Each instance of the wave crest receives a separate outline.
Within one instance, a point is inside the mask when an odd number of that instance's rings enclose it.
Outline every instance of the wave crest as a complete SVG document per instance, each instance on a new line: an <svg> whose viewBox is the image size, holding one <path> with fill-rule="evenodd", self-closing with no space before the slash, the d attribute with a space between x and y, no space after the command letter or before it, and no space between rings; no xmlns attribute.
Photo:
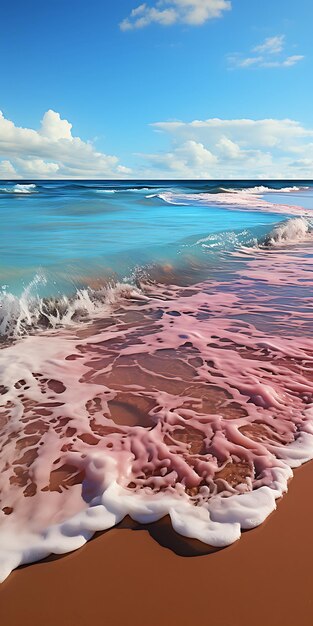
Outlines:
<svg viewBox="0 0 313 626"><path fill-rule="evenodd" d="M12 187L6 187L0 188L0 191L5 193L20 194L27 194L36 193L35 188L36 190L36 185L34 184L16 184Z"/></svg>
<svg viewBox="0 0 313 626"><path fill-rule="evenodd" d="M295 217L276 224L272 230L265 237L261 243L265 246L268 247L280 245L287 243L297 242L305 240L309 234L313 231L312 225L309 220L302 217Z"/></svg>
<svg viewBox="0 0 313 626"><path fill-rule="evenodd" d="M261 185L262 186L256 186L245 188L221 188L222 192L234 193L247 194L257 195L267 193L290 193L300 191L304 191L310 188L305 186L304 187L294 186L278 188L274 187L270 187Z"/></svg>
<svg viewBox="0 0 313 626"><path fill-rule="evenodd" d="M257 207L258 211L288 215L308 216L312 215L312 211L307 210L300 206L275 203L266 200L261 197L261 192L252 191L248 192L241 189L235 191L228 190L218 194L210 193L185 193L165 192L156 195L167 204L180 206L195 205L207 206L216 205L221 205L230 210L254 211Z"/></svg>
<svg viewBox="0 0 313 626"><path fill-rule="evenodd" d="M4 292L0 304L0 337L15 338L32 333L37 330L50 328L67 327L95 316L100 312L109 314L113 307L118 306L125 299L145 300L146 296L136 286L126 283L117 283L113 285L108 285L96 290L90 288L78 289L72 297L64 295L57 298L40 298L35 292L38 285L46 284L46 278L38 273L25 289L20 297Z"/></svg>

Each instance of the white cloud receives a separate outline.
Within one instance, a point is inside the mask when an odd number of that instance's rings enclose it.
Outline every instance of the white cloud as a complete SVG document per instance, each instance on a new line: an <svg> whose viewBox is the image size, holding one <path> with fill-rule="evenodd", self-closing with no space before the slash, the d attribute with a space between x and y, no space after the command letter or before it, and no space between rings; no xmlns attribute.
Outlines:
<svg viewBox="0 0 313 626"><path fill-rule="evenodd" d="M141 175L154 178L243 178L313 178L313 129L306 128L296 121L288 119L279 120L275 119L237 119L229 120L214 118L206 120L195 120L191 122L159 122L152 125L154 129L165 134L170 139L170 150L157 154L141 155L149 166L141 171Z"/></svg>
<svg viewBox="0 0 313 626"><path fill-rule="evenodd" d="M254 47L252 51L257 53L264 54L264 53L269 54L276 54L281 53L284 47L285 37L284 35L279 35L272 37L266 38L263 43L255 47Z"/></svg>
<svg viewBox="0 0 313 626"><path fill-rule="evenodd" d="M232 159L241 158L242 152L238 144L223 135L220 140L217 142L216 146L218 150L220 155L226 158Z"/></svg>
<svg viewBox="0 0 313 626"><path fill-rule="evenodd" d="M305 57L302 55L292 55L281 61L275 61L269 62L271 61L265 61L262 63L262 67L290 67L295 65Z"/></svg>
<svg viewBox="0 0 313 626"><path fill-rule="evenodd" d="M253 69L258 67L265 68L287 68L295 65L305 57L302 55L292 55L286 56L285 49L285 35L278 35L267 38L260 44L254 47L249 51L248 56L241 53L235 53L228 56L228 62L230 67L235 68L251 68Z"/></svg>
<svg viewBox="0 0 313 626"><path fill-rule="evenodd" d="M191 122L159 122L152 124L153 128L160 131L164 131L177 139L186 141L190 139L201 141L205 144L215 145L223 136L237 143L242 147L247 147L252 144L260 148L276 148L282 150L290 150L291 146L294 146L298 140L303 140L309 137L313 138L313 130L304 128L299 122L289 119L277 120L279 119L262 119L256 120L240 118L241 119L229 119L212 118L205 120L195 120Z"/></svg>
<svg viewBox="0 0 313 626"><path fill-rule="evenodd" d="M17 178L18 176L16 171L14 167L11 162L7 160L2 160L4 161L0 161L0 179L4 179Z"/></svg>
<svg viewBox="0 0 313 626"><path fill-rule="evenodd" d="M54 177L58 172L60 168L58 164L53 162L47 162L42 159L30 159L16 158L15 162L19 172L26 178L50 177Z"/></svg>
<svg viewBox="0 0 313 626"><path fill-rule="evenodd" d="M190 178L193 172L197 172L197 178L210 178L213 165L217 164L217 157L210 152L210 150L206 149L202 143L190 140L177 147L171 152L158 154L142 155L156 170L166 171L167 177L182 178ZM145 174L149 177L149 173ZM153 170L151 174L153 177Z"/></svg>
<svg viewBox="0 0 313 626"><path fill-rule="evenodd" d="M232 9L230 0L159 0L152 6L145 3L138 6L132 10L129 17L124 19L120 24L121 30L127 30L143 28L153 23L165 26L169 26L175 23L182 23L195 26L201 25L208 20L221 17L224 11Z"/></svg>
<svg viewBox="0 0 313 626"><path fill-rule="evenodd" d="M116 156L109 156L97 151L92 144L72 135L72 125L66 120L62 120L57 112L47 111L38 130L18 127L0 113L0 178L128 178L133 176L145 178L271 178L313 178L313 130L292 119L228 119L212 118L204 120L159 122L152 124L154 131L163 134L167 145L162 152L139 155L141 164L134 172L120 164Z"/></svg>
<svg viewBox="0 0 313 626"><path fill-rule="evenodd" d="M39 132L43 136L53 140L66 139L71 140L72 138L71 132L72 126L67 120L61 120L59 113L52 110L48 110L45 114L41 123L41 128Z"/></svg>
<svg viewBox="0 0 313 626"><path fill-rule="evenodd" d="M92 144L72 135L72 126L67 120L63 120L57 112L50 110L44 114L39 130L18 127L0 112L0 156L4 159L0 164L0 177L5 178L40 178L44 177L65 178L90 178L123 177L130 174L131 170L119 164L117 157L106 155L96 150Z"/></svg>

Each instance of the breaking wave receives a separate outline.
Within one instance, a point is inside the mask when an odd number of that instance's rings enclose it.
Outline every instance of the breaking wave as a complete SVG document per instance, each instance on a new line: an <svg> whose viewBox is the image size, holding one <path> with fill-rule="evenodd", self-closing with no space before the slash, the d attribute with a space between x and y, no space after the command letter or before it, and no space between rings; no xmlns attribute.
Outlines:
<svg viewBox="0 0 313 626"><path fill-rule="evenodd" d="M55 329L62 327L68 327L96 316L100 311L102 315L108 313L125 299L144 300L145 296L136 286L125 283L118 283L95 290L88 287L84 289L78 289L74 295L70 296L65 295L55 298L41 298L36 293L37 287L46 283L45 277L38 273L25 289L19 298L11 293L3 292L0 304L0 336L15 338L48 328Z"/></svg>
<svg viewBox="0 0 313 626"><path fill-rule="evenodd" d="M222 193L180 193L168 191L157 194L151 194L145 197L149 198L158 197L164 202L168 204L180 206L189 205L197 205L206 206L223 205L223 207L230 210L253 211L257 209L266 213L289 215L312 216L312 211L305 209L301 206L274 203L264 199L261 192L243 190L243 189L237 190L226 190Z"/></svg>
<svg viewBox="0 0 313 626"><path fill-rule="evenodd" d="M0 465L0 583L18 565L40 559L51 553L62 554L81 547L95 532L111 528L127 515L141 523L154 522L168 514L176 532L216 547L226 546L239 539L242 530L259 526L276 507L276 500L286 493L293 469L313 457L312 316L305 307L312 289L312 259L298 254L285 256L283 252L263 250L233 268L235 280L225 288L225 282L210 279L189 289L156 285L148 302L133 303L106 322L90 326L87 333L43 333L11 345L0 351L1 454ZM273 292L264 290L264 276L273 288L279 283L281 303L273 302Z"/></svg>
<svg viewBox="0 0 313 626"><path fill-rule="evenodd" d="M168 515L176 532L219 548L240 538L241 530L256 527L276 508L276 501L287 489L293 468L313 458L312 213L301 208L270 204L264 194L275 191L267 181L233 181L231 192L208 182L172 185L151 183L150 193L170 204L187 204L187 210L175 210L158 200L144 201L149 185L143 181L34 183L29 180L22 185L7 181L2 183L16 198L16 214L12 212L12 242L20 215L33 219L30 195L24 204L17 194L32 193L62 193L52 216L54 225L67 196L66 222L74 222L84 236L61 240L61 246L76 241L75 256L69 263L48 262L50 249L57 243L54 231L46 241L40 237L50 224L40 206L43 229L39 229L38 253L24 269L20 256L11 263L9 241L3 270L2 289L0 300L0 407L0 582L17 566L54 553L65 553L82 546L96 531L110 528L127 516L146 524ZM111 232L111 220L93 222L93 230L88 231L90 207L97 205L96 191L127 191L136 192L114 197L117 206L130 204L144 207L142 213L127 212L127 221L119 215ZM93 252L100 223L114 241L119 239L121 222L135 249L124 257L117 246L112 254L102 246L99 257L89 260L83 252ZM155 246L155 229L163 221L164 231L173 229L174 237L160 236L160 247ZM70 189L82 191L93 200L81 208L79 191L68 195ZM237 212L232 218L216 204L230 210L256 212L251 218ZM145 245L142 252L135 238L143 223L138 215L146 220L146 229L138 240ZM2 196L3 220L8 216L9 201ZM34 276L19 297L13 290ZM33 241L21 220L21 238ZM220 215L213 228L209 213ZM97 196L102 211L106 196ZM13 256L20 249L13 243ZM230 186L225 180L217 184Z"/></svg>
<svg viewBox="0 0 313 626"><path fill-rule="evenodd" d="M240 193L253 194L276 193L290 193L300 191L304 191L310 188L306 186L302 187L294 186L278 188L276 187L271 187L260 185L262 186L256 186L245 188L237 188L239 189L231 188L226 188L220 187L221 191L229 193Z"/></svg>
<svg viewBox="0 0 313 626"><path fill-rule="evenodd" d="M117 190L113 189L96 189L96 192L99 193L113 194L116 193Z"/></svg>
<svg viewBox="0 0 313 626"><path fill-rule="evenodd" d="M125 189L121 188L117 189L118 188L110 189L95 189L96 193L100 193L111 194L119 193L140 192L145 192L149 191L150 187L136 187L132 188L129 188Z"/></svg>
<svg viewBox="0 0 313 626"><path fill-rule="evenodd" d="M312 223L307 219L300 217L295 217L276 224L272 230L265 237L262 244L266 246L277 246L289 243L297 242L305 240L313 231Z"/></svg>
<svg viewBox="0 0 313 626"><path fill-rule="evenodd" d="M16 184L12 187L2 187L0 188L0 192L6 193L23 194L27 194L36 193L36 185L34 184Z"/></svg>
<svg viewBox="0 0 313 626"><path fill-rule="evenodd" d="M54 182L53 186L47 186L43 181L27 182L12 184L0 188L0 192L7 194L26 194L37 193L41 191L59 192L60 190L69 191L83 191L107 194L126 193L138 193L151 192L146 198L152 198L159 195L165 187L161 180L150 185L148 181L131 187L128 180L128 186L119 184L115 186L112 180L112 187L106 187L102 181L90 181L68 182L60 180ZM310 188L307 186L288 186L280 188L262 185L257 185L249 187L240 186L236 187L228 187L225 180L225 186L210 184L204 184L197 190L216 196L225 194L248 195L261 195L267 193L284 193L301 192ZM190 192L195 191L195 186L191 181L189 186Z"/></svg>
<svg viewBox="0 0 313 626"><path fill-rule="evenodd" d="M72 295L64 294L57 297L41 297L38 293L40 287L48 284L47 278L42 272L38 272L18 297L3 287L0 299L0 337L15 338L49 328L54 329L72 326L82 322L86 322L100 314L107 315L125 299L142 300L148 299L141 288L144 282L151 279L160 282L166 277L169 269L174 272L173 277L177 279L180 269L180 264L183 260L182 251L187 252L187 261L192 267L199 259L199 250L205 251L206 255L204 262L206 268L217 260L216 253L229 253L235 250L250 248L268 248L282 246L303 241L312 236L313 222L303 217L292 217L276 224L264 233L264 229L246 229L238 231L225 231L210 234L182 244L177 249L177 266L170 264L160 265L156 263L135 268L132 277L119 281L111 282L99 288L88 286L77 289ZM208 252L213 254L210 261L207 255Z"/></svg>

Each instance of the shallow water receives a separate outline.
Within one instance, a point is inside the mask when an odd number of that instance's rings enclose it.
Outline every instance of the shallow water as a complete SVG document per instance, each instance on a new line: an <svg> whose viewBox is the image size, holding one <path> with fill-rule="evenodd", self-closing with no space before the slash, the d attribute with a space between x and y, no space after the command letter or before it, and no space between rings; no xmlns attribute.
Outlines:
<svg viewBox="0 0 313 626"><path fill-rule="evenodd" d="M135 269L159 261L171 261L179 264L179 256L191 239L195 240L213 233L238 233L239 239L242 228L252 230L251 236L257 236L259 228L277 222L277 216L272 212L249 211L243 220L241 215L211 202L209 207L196 201L185 205L169 207L161 196L165 193L184 193L188 195L201 192L204 185L176 183L109 183L40 182L28 184L0 183L0 216L2 227L1 264L1 283L7 285L6 290L19 296L37 274L47 281L46 285L36 286L41 294L69 293L76 286L86 285L88 278L116 276L120 279L130 276ZM215 194L216 198L222 194Z"/></svg>
<svg viewBox="0 0 313 626"><path fill-rule="evenodd" d="M156 189L123 191L115 184L115 194L102 193L104 186L113 190L113 185L47 183L41 203L47 208L38 217L41 233L53 202L50 225L55 234L61 227L57 213L65 215L65 204L74 211L74 193L79 199L76 216L51 254L56 256L50 266L49 255L43 255L41 266L45 291L39 278L33 290L19 292L19 255L12 249L6 271L13 281L4 291L2 305L4 346L0 353L1 381L1 446L0 513L1 578L5 578L13 568L53 552L60 553L78 548L96 531L113 526L127 514L145 524L169 514L175 531L217 547L227 545L240 537L241 529L258 526L275 507L275 501L286 489L293 468L313 457L312 368L312 240L309 201L311 191L297 184L280 184L286 191L251 190L251 183L215 187L180 182L160 185ZM45 273L60 278L54 267L66 262L69 235L82 250L79 260L85 279L77 279L75 265L63 286L65 291L57 298ZM26 211L30 195L40 199L40 186L2 192ZM103 236L114 250L109 265L98 254ZM94 232L95 249L85 251L82 223ZM26 271L40 272L34 261L40 250L36 246ZM28 237L16 244L27 258ZM113 217L111 196L118 197ZM305 209L300 206L301 194L307 199ZM125 225L125 210L128 214L129 237ZM37 230L27 214L31 232ZM279 204L271 204L277 193ZM75 221L80 223L78 238Z"/></svg>

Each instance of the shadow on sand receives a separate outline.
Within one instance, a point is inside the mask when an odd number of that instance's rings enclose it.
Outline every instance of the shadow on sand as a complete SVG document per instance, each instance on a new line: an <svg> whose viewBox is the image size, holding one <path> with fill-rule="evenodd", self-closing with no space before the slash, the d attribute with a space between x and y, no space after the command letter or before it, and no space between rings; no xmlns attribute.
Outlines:
<svg viewBox="0 0 313 626"><path fill-rule="evenodd" d="M221 550L225 548L216 548L203 543L198 540L185 537L176 533L171 524L169 516L167 515L159 521L148 524L141 524L132 520L128 515L117 525L111 529L100 531L95 533L88 543L92 541L97 541L101 536L108 535L113 531L126 530L130 530L138 532L146 531L159 545L172 551L179 556L188 557L195 557L204 556ZM27 567L57 560L69 557L73 552L62 554L52 554L45 558L35 563L22 565L17 569L22 569Z"/></svg>

